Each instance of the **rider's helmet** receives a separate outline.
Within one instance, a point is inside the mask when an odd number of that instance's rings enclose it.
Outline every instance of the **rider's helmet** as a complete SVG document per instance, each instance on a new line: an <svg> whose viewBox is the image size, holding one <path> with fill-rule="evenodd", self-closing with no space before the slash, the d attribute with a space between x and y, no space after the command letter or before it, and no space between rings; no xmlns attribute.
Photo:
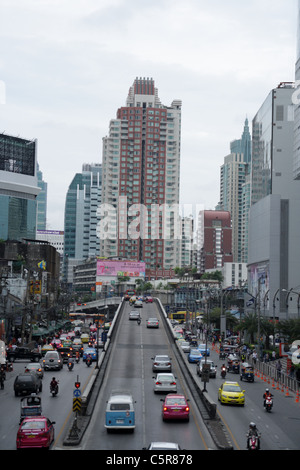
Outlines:
<svg viewBox="0 0 300 470"><path fill-rule="evenodd" d="M269 389L267 387L266 389L266 393L269 393Z"/></svg>
<svg viewBox="0 0 300 470"><path fill-rule="evenodd" d="M250 429L255 430L256 428L256 424L254 422L250 422L250 426L249 424Z"/></svg>

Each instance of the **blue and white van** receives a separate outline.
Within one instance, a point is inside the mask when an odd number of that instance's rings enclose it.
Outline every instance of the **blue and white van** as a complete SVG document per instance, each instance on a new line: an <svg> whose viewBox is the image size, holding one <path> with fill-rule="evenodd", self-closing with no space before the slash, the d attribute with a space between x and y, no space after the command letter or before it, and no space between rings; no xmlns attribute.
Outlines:
<svg viewBox="0 0 300 470"><path fill-rule="evenodd" d="M107 402L105 422L105 426L108 432L111 430L130 430L133 432L135 428L135 416L134 403L133 398L130 392L124 391L112 391L108 401Z"/></svg>

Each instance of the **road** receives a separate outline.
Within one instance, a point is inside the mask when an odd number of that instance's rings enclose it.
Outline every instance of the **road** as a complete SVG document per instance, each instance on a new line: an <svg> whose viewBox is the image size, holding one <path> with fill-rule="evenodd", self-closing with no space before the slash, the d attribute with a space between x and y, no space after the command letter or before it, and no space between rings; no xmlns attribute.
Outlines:
<svg viewBox="0 0 300 470"><path fill-rule="evenodd" d="M58 438L61 430L63 430L70 414L72 413L72 407L74 384L78 374L83 389L88 381L92 371L92 367L88 368L81 360L79 364L75 363L73 371L70 372L65 364L62 370L57 372L52 371L44 372L43 385L43 390L39 395L42 399L42 410L43 414L53 421L55 421L56 438ZM12 450L16 449L16 436L19 425L20 413L20 397L15 397L13 387L15 378L19 373L23 372L27 362L25 361L16 361L13 365L13 372L6 372L5 389L0 391L0 450ZM53 398L50 394L50 381L54 375L59 381L59 395Z"/></svg>
<svg viewBox="0 0 300 470"><path fill-rule="evenodd" d="M165 441L178 442L182 449L213 449L215 446L189 393L188 387L183 378L178 365L173 354L172 346L169 341L161 319L159 329L146 328L146 319L151 316L159 316L156 304L145 304L141 310L142 322L140 326L134 321L129 320L129 312L132 308L127 304L118 327L117 336L114 343L109 365L106 376L89 428L83 438L82 446L84 450L98 449L113 450L140 450L147 447L153 441L161 440ZM161 414L162 404L161 400L166 394L154 394L153 387L155 373L152 372L152 357L156 354L169 354L172 359L173 369L178 382L178 393L184 393L190 400L191 413L189 422L163 422ZM123 389L131 390L136 404L136 428L134 433L112 433L108 434L104 426L105 418L105 405L112 389Z"/></svg>
<svg viewBox="0 0 300 470"><path fill-rule="evenodd" d="M240 375L229 372L226 376L226 380L237 381L245 392L245 406L239 407L228 405L223 405L218 402L218 391L219 387L223 381L220 376L221 365L225 362L219 360L218 355L210 346L211 352L211 357L217 365L217 375L216 379L211 378L207 386L207 392L218 405L217 411L219 416L222 420L235 450L244 450L246 447L246 433L250 422L255 422L262 435L261 442L261 450L300 450L300 436L299 432L300 416L300 403L297 403L295 394L290 393L287 397L286 390L276 390L277 384L272 387L272 383L265 382L256 376L254 383L250 383L240 380ZM271 413L267 413L263 407L263 395L267 387L274 394L273 403L273 408ZM196 376L196 365L187 363L188 366Z"/></svg>
<svg viewBox="0 0 300 470"><path fill-rule="evenodd" d="M128 316L131 307L127 304L119 323L115 338L111 346L111 356L90 424L77 450L103 449L108 450L140 450L148 446L151 441L158 440L174 441L179 443L182 449L191 450L197 449L202 450L215 449L215 445L189 392L189 388L182 375L174 354L174 343L170 343L161 318L159 329L146 329L146 320L148 316L159 316L156 304L145 304L141 310L142 323L139 327L135 321L129 321ZM217 404L217 412L224 424L234 449L243 451L246 447L246 433L250 422L254 421L262 434L261 446L262 450L300 450L299 424L300 420L300 403L296 403L296 397L291 392L288 397L285 391L279 390L257 377L254 383L241 382L239 376L228 372L226 380L239 381L246 393L245 407L223 406L217 401L218 389L221 383L220 368L224 361L220 361L216 352L212 349L210 357L216 361L218 371L216 379L211 379L207 385L207 393ZM73 372L69 372L66 366L59 372L44 372L42 399L43 414L55 421L56 437L52 450L62 449L61 438L66 430L68 420L72 413L72 404L74 384L78 374L83 391L93 371L82 362L75 365ZM161 416L161 399L164 395L154 394L153 387L152 356L161 353L166 353L172 357L173 369L178 381L178 392L183 392L190 400L191 416L189 422L163 422ZM14 362L14 371L7 373L4 390L0 390L0 450L12 450L16 448L16 438L20 414L20 398L14 396L13 384L15 376L24 370L26 362ZM130 389L136 402L136 428L134 433L107 433L104 427L105 406L111 390L118 388ZM269 415L263 408L263 393L267 385L274 393L274 407ZM49 384L53 374L60 380L60 391L58 396L54 398L49 394ZM196 366L185 361L187 366L196 378L201 383L196 374Z"/></svg>

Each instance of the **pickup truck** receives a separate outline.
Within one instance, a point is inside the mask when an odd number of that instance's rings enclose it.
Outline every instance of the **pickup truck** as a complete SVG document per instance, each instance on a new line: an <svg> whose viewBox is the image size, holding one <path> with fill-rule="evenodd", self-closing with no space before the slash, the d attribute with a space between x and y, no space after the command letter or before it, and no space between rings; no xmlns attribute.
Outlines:
<svg viewBox="0 0 300 470"><path fill-rule="evenodd" d="M30 348L26 347L15 347L17 348L8 351L7 354L7 358L9 362L13 362L18 359L24 359L29 360L32 362L39 362L42 356L42 354L36 349L31 350Z"/></svg>

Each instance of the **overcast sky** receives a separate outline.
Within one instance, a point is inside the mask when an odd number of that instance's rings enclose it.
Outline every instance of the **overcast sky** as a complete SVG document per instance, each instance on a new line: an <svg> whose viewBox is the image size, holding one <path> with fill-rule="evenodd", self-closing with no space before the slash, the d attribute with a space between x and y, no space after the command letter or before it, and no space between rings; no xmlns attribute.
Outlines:
<svg viewBox="0 0 300 470"><path fill-rule="evenodd" d="M229 151L230 142L241 137L246 116L251 121L271 90L283 81L295 81L297 14L296 0L22 0L0 0L0 84L5 85L5 99L0 95L0 132L38 141L38 160L44 179L48 184L48 229L63 230L65 197L74 175L82 170L82 163L102 162L102 137L108 135L109 120L116 117L117 108L125 105L129 89L136 77L152 77L162 104L169 106L174 99L182 99L181 203L203 205L207 209L214 209L219 200L219 181L220 167Z"/></svg>

